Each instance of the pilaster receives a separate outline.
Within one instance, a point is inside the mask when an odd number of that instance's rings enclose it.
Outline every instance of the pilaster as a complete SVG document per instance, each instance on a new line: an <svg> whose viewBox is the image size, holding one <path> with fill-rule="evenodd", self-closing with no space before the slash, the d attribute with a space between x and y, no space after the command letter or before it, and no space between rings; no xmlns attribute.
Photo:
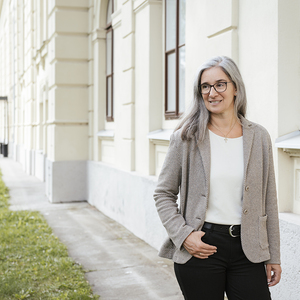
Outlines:
<svg viewBox="0 0 300 300"><path fill-rule="evenodd" d="M90 120L92 120L92 124L89 126L92 126L91 130L93 134L92 141L93 156L93 160L98 161L101 157L99 156L100 148L99 150L100 145L99 140L97 133L105 128L105 118L106 100L105 96L106 84L105 86L106 78L105 72L106 68L105 54L106 52L106 32L103 28L98 28L93 31L91 39L92 39L93 55L94 62L93 73L94 83L92 92L93 94L93 100L90 105L89 109L90 115Z"/></svg>
<svg viewBox="0 0 300 300"><path fill-rule="evenodd" d="M207 57L211 57L215 55L225 55L231 57L238 64L238 33L237 31L239 15L239 11L238 7L239 3L238 0L218 0L214 1L206 0L206 11L210 13L206 13L206 34L207 38L206 47Z"/></svg>
<svg viewBox="0 0 300 300"><path fill-rule="evenodd" d="M58 0L48 2L49 18L48 16L48 27L49 42L48 47L48 60L50 64L49 85L49 109L48 132L47 136L49 141L49 159L55 161L85 160L88 156L88 86L92 83L89 76L88 47L88 20L89 14L88 1L76 1Z"/></svg>
<svg viewBox="0 0 300 300"><path fill-rule="evenodd" d="M118 165L123 169L130 171L135 170L135 92L134 88L135 86L135 20L133 10L133 0L122 1L121 16L122 23L121 30L122 57L121 73L121 81L119 81L120 86L124 92L122 94L120 101L120 111L119 115L121 119L117 121L122 125L116 128L121 129L120 135L121 139L121 144L122 154L120 151L116 156Z"/></svg>
<svg viewBox="0 0 300 300"><path fill-rule="evenodd" d="M137 42L135 46L135 55L136 59L135 76L136 80L135 89L135 135L137 142L135 146L136 171L149 175L155 175L155 144L146 137L151 132L162 128L163 96L163 55L162 51L163 47L162 41L163 41L163 1L135 1L135 10L134 10L136 22L135 27L135 33Z"/></svg>

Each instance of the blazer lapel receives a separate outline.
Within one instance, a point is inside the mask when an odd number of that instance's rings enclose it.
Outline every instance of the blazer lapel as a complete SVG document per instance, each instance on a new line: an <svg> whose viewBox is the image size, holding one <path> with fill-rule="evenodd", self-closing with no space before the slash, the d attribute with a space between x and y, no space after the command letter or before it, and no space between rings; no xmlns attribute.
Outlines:
<svg viewBox="0 0 300 300"><path fill-rule="evenodd" d="M243 139L244 159L244 175L245 173L244 179L246 178L246 174L249 161L252 147L254 134L254 130L252 128L252 123L245 119L246 118L241 117L241 120L243 128Z"/></svg>
<svg viewBox="0 0 300 300"><path fill-rule="evenodd" d="M206 195L208 196L209 191L210 173L210 165L211 161L210 144L209 133L208 128L206 131L204 140L199 144L200 143L197 143L200 153L205 174L206 184Z"/></svg>

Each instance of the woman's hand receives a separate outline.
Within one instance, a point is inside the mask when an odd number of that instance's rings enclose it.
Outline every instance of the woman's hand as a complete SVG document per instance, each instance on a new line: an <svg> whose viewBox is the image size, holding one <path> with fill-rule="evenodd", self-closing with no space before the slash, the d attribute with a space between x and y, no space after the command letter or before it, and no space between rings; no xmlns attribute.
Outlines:
<svg viewBox="0 0 300 300"><path fill-rule="evenodd" d="M270 286L274 286L280 281L281 277L281 271L282 273L281 266L278 264L267 264L266 267L267 279L269 287ZM273 275L272 273L273 271Z"/></svg>
<svg viewBox="0 0 300 300"><path fill-rule="evenodd" d="M202 242L201 238L205 235L205 232L201 231L194 231L186 238L183 244L183 245L188 252L192 255L197 258L204 259L208 258L208 257L216 252L217 252L217 247L209 245L203 242Z"/></svg>

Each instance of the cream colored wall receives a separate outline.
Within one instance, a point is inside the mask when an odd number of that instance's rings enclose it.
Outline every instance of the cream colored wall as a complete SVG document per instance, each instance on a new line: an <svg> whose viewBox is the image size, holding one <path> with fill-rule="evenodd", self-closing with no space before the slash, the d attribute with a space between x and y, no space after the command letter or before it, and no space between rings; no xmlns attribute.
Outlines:
<svg viewBox="0 0 300 300"><path fill-rule="evenodd" d="M33 52L36 65L28 65L29 60L25 54L25 68L29 68L20 91L19 118L26 117L27 128L21 125L19 138L24 130L25 148L40 150L51 160L58 161L84 159L88 158L109 163L126 170L148 175L158 174L168 145L167 141L149 141L147 134L158 129L174 129L178 120L164 120L164 55L163 51L164 39L163 21L164 6L162 1L123 0L115 1L115 11L113 15L114 41L114 109L115 122L105 122L105 25L107 1L83 1L72 2L64 0L48 2L47 42L43 46L39 30L34 35L40 46L33 50L33 45L25 39L25 49ZM232 37L222 33L222 29L218 28L212 33L201 30L207 21L203 12L203 18L187 18L187 81L186 98L187 105L191 98L193 76L200 62L207 58L207 50L201 52L203 48L201 41L213 46L218 38L227 39L226 50L232 48ZM99 138L98 133L102 130L111 130L115 133L112 138ZM35 2L41 6L31 9L26 6L24 10L33 15L37 9L37 20L43 16L38 12L43 3ZM202 13L209 2L194 2ZM199 33L199 37L196 41L189 28L195 28ZM193 5L187 2L187 13L193 15ZM232 21L229 15L226 25L220 25L225 27ZM25 37L30 27L26 24ZM198 63L194 59L188 60L192 57L197 57Z"/></svg>
<svg viewBox="0 0 300 300"><path fill-rule="evenodd" d="M109 163L118 168L147 175L159 174L169 141L147 139L147 133L160 129L174 129L179 120L164 120L164 1L130 0L115 0L115 11L113 15L114 41L114 84L115 122L107 122L105 116L105 29L107 1L76 0L28 1L4 1L1 12L0 29L1 60L0 83L1 95L7 95L9 99L11 123L14 116L15 124L10 127L11 140L13 131L18 150L15 157L23 163L29 173L32 162L28 152L38 151L53 161L82 160L87 159ZM296 96L299 92L299 54L300 42L297 37L299 29L299 1L294 1L287 5L282 1L252 1L222 0L208 1L186 1L186 108L193 97L193 80L198 67L205 59L217 54L231 56L237 61L246 84L248 97L248 118L266 127L270 133L273 141L279 136L300 129L300 102ZM292 211L295 189L291 181L295 165L294 160L281 150L274 150L281 211ZM3 120L5 113L2 101L0 131L3 138L6 128ZM15 82L15 110L13 111L12 95L13 75ZM99 137L98 133L102 130L114 132L112 136ZM212 19L208 11L215 11Z"/></svg>
<svg viewBox="0 0 300 300"><path fill-rule="evenodd" d="M8 126L7 121L7 116L10 124L11 124L14 118L13 105L13 82L18 80L18 73L13 72L12 65L17 63L18 57L18 53L16 45L18 41L18 22L16 13L17 11L13 1L9 2L5 0L2 4L0 22L0 91L0 95L8 97L9 110L7 115L7 102L1 101L1 106L0 136L4 143L10 143L9 147L10 156L13 152L13 146L12 141L14 136L14 129L12 126ZM12 13L15 9L15 14ZM16 87L16 93L17 91L17 85Z"/></svg>
<svg viewBox="0 0 300 300"><path fill-rule="evenodd" d="M88 87L89 80L88 73L89 68L88 59L88 29L89 1L76 1L58 0L48 2L48 36L49 40L48 49L49 63L50 65L48 87L49 85L49 116L48 127L50 131L52 139L49 141L51 150L48 155L48 159L55 161L82 160L88 159Z"/></svg>
<svg viewBox="0 0 300 300"><path fill-rule="evenodd" d="M262 125L268 130L271 136L273 143L278 136L278 40L278 5L277 1L268 0L263 6L260 1L256 0L252 3L248 2L243 3L240 8L239 37L240 59L240 69L245 82L248 100L248 112L247 114L249 119ZM275 161L275 170L278 175L277 152L275 148L273 150ZM251 9L252 5L260 6L260 10L255 10ZM250 27L248 23L255 20Z"/></svg>
<svg viewBox="0 0 300 300"><path fill-rule="evenodd" d="M90 125L89 136L90 159L97 161L103 161L110 164L115 164L115 137L99 137L98 132L106 130L110 130L114 133L115 126L115 122L107 122L106 119L106 32L105 28L106 24L106 15L108 0L94 1L94 19L91 23L91 29L89 49L93 58L92 73L93 75L92 84L89 96L89 121ZM119 19L112 17L114 27L116 27L114 35L118 34L117 30ZM118 112L118 107L114 106L114 115ZM119 12L115 12L115 16L118 16ZM116 79L114 73L114 82ZM114 59L116 59L116 55L114 55ZM115 36L113 41L116 41Z"/></svg>
<svg viewBox="0 0 300 300"><path fill-rule="evenodd" d="M14 117L15 123L11 125L10 132L15 132L14 137L16 149L15 158L21 162L28 173L34 174L35 158L36 153L41 154L51 160L86 160L88 156L87 134L88 114L89 75L88 58L88 41L89 1L84 0L76 1L58 0L54 1L38 0L28 1L4 1L1 13L1 47L6 50L1 53L1 93L9 97L11 112L11 123ZM15 109L13 109L13 72L15 76ZM14 40L7 38L14 36ZM40 168L44 168L43 163Z"/></svg>
<svg viewBox="0 0 300 300"><path fill-rule="evenodd" d="M237 61L239 57L238 52L238 48L237 29L239 16L238 13L239 8L237 0L224 0L211 1L207 0L205 1L187 1L186 8L187 17L186 18L186 107L188 107L193 97L193 89L194 79L198 69L201 64L208 59L214 56L221 55L227 55ZM216 7L221 7L217 11ZM211 13L213 10L213 18Z"/></svg>
<svg viewBox="0 0 300 300"><path fill-rule="evenodd" d="M136 40L138 41L135 46L135 58L136 70L135 77L136 113L135 115L136 145L135 149L136 171L147 175L155 173L155 167L154 147L147 137L148 133L162 128L163 111L161 110L163 99L162 95L163 91L163 78L162 74L163 70L162 66L163 56L162 52L163 46L162 34L163 30L162 9L162 1L152 2L138 6L135 2L135 22Z"/></svg>
<svg viewBox="0 0 300 300"><path fill-rule="evenodd" d="M10 101L11 95L9 88L10 82L10 77L6 76L10 72L9 68L10 56L8 60L7 58L9 55L9 51L11 44L9 37L9 28L11 20L8 14L9 8L7 3L5 3L2 8L0 24L2 30L2 34L0 36L0 50L1 48L0 55L0 96L7 96ZM7 108L7 102L4 100L0 100L0 143L6 144L8 139Z"/></svg>
<svg viewBox="0 0 300 300"><path fill-rule="evenodd" d="M297 96L294 95L300 95L300 87L299 83L300 79L300 74L299 70L300 64L300 36L299 38L300 20L299 16L300 8L300 1L290 1L288 6L284 1L279 1L278 12L279 16L278 17L278 96L279 100L278 111L278 135L280 136L300 129L300 120L299 116L300 112L300 102Z"/></svg>
<svg viewBox="0 0 300 300"><path fill-rule="evenodd" d="M273 140L277 137L277 122L276 118L278 109L278 92L277 88L278 84L278 34L277 30L278 26L278 11L277 2L271 0L265 1L265 5L261 5L261 1L257 0L250 2L246 1L242 6L240 2L239 40L240 56L240 66L247 90L248 102L248 117L255 122L257 122L266 127L270 133ZM256 6L260 5L260 10L255 10L251 9L252 5ZM251 26L248 25L251 20L255 20Z"/></svg>
<svg viewBox="0 0 300 300"><path fill-rule="evenodd" d="M299 1L291 1L288 6L283 1L279 1L278 12L279 12L278 21L278 137L294 131L300 130L300 102L298 97L300 90L299 84L300 76L299 70L300 66L300 41L299 37L300 21L299 17L300 5ZM299 172L300 168L299 163L299 151L298 157L293 155L290 157L289 153L284 153L282 149L278 149L278 188L281 211L292 211L299 214L299 199L298 192L300 188L300 183Z"/></svg>
<svg viewBox="0 0 300 300"><path fill-rule="evenodd" d="M127 1L125 0L117 3L119 4L116 14L121 17L121 25L116 28L114 24L113 25L115 36L114 42L115 44L115 50L114 57L116 62L114 66L115 78L115 82L114 91L118 91L115 96L115 109L116 113L115 122L115 129L116 165L124 170L133 171L135 170L135 145L136 141L135 130L135 116L136 112L134 88L135 61L134 60L135 54L134 47L136 40L134 27L133 8L133 1Z"/></svg>
<svg viewBox="0 0 300 300"><path fill-rule="evenodd" d="M47 8L43 1L25 2L24 15L24 67L26 72L19 91L20 100L18 117L21 124L24 115L26 127L21 127L17 136L21 139L24 129L26 136L24 143L26 148L31 149L47 148L42 150L52 160L63 160L90 159L107 162L123 169L131 171L135 170L144 174L158 174L161 163L156 160L167 151L167 142L152 143L147 138L147 133L159 129L173 129L179 120L164 120L164 55L163 51L164 39L164 6L162 1L126 0L115 1L115 11L113 15L114 41L114 108L115 122L105 122L105 27L107 0L95 1L72 1L48 1ZM258 39L247 25L257 12L250 10L251 3L246 1L239 5L237 0L216 1L213 5L211 1L187 1L186 40L186 107L192 98L193 80L198 66L209 57L219 54L228 55L240 62L241 70L253 67L252 60L245 56L253 42ZM39 30L35 32L26 18L26 13L38 22L43 15L38 11L42 7L47 10L48 15L46 45L42 43ZM99 138L97 134L102 130L111 130L115 133L113 138ZM274 25L275 14L268 14L270 27L264 29L267 35ZM244 78L251 84L256 85L257 81L251 77L252 72L246 71ZM214 21L206 12L214 9L212 5L221 8L214 12L218 21ZM41 104L44 112L43 120L47 119L47 124L41 125ZM270 40L270 49L275 42L271 33ZM257 109L255 104L250 104L249 111ZM36 67L29 60L34 55ZM265 16L265 11L261 8L260 14ZM263 25L256 21L257 29ZM23 67L21 54L19 65ZM45 133L41 144L41 132ZM19 48L22 46L20 33ZM258 50L253 47L254 56ZM253 96L250 88L249 99ZM237 36L237 26L239 31L239 40ZM36 5L30 8L30 2ZM40 45L34 45L35 39ZM265 8L272 6L270 2ZM73 146L78 150L72 151Z"/></svg>

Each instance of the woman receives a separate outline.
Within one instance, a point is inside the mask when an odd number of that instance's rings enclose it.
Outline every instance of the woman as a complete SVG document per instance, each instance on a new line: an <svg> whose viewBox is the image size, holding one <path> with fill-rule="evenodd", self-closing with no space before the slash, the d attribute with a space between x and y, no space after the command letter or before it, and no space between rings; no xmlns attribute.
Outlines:
<svg viewBox="0 0 300 300"><path fill-rule="evenodd" d="M273 286L279 282L281 273L280 260L279 225L271 140L266 130L261 126L245 119L246 109L246 94L243 80L235 63L229 57L216 57L203 64L200 68L194 84L194 99L191 110L183 119L171 137L169 149L158 182L154 196L159 216L168 233L169 237L161 248L159 255L173 260L176 277L186 300L223 300L225 291L229 300L270 300L269 286ZM180 191L180 208L176 203Z"/></svg>

